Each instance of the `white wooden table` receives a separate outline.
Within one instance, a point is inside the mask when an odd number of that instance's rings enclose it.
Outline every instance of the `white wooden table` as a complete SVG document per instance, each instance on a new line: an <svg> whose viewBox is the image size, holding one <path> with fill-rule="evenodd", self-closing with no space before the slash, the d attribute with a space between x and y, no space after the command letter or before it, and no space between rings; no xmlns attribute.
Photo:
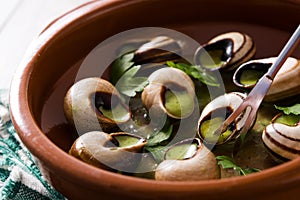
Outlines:
<svg viewBox="0 0 300 200"><path fill-rule="evenodd" d="M30 43L48 23L65 12L89 0L0 0L0 89L5 88L9 88L12 77L17 67Z"/></svg>

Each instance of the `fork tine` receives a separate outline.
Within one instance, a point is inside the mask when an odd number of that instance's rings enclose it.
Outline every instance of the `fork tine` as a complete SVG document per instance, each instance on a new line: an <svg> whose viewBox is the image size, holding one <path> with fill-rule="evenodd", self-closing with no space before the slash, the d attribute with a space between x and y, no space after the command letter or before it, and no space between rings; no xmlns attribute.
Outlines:
<svg viewBox="0 0 300 200"><path fill-rule="evenodd" d="M253 120L253 119L256 115L256 110L254 109L253 111L253 108L250 112L248 117L243 128L242 129L239 134L240 134L238 138L236 140L234 144L233 150L232 152L233 156L237 154L242 147L244 143L245 138L248 131L251 127Z"/></svg>
<svg viewBox="0 0 300 200"><path fill-rule="evenodd" d="M233 113L232 112L228 118L226 118L226 119L218 129L217 128L216 134L219 133L220 133L224 132L229 125L246 109L247 105L247 104L244 103L246 102L242 103Z"/></svg>
<svg viewBox="0 0 300 200"><path fill-rule="evenodd" d="M252 125L254 121L255 116L256 118L257 108L250 107L253 109L251 109L249 114L241 131L240 132L240 136L244 138L245 134L248 132Z"/></svg>

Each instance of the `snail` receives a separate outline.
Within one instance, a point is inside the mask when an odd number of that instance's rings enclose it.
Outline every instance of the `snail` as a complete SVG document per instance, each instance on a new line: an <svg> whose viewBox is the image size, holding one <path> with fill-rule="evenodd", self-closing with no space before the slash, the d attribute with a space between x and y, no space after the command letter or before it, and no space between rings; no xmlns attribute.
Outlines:
<svg viewBox="0 0 300 200"><path fill-rule="evenodd" d="M77 82L70 88L65 96L64 103L64 109L65 115L69 122L75 126L79 134L84 133L90 131L98 130L102 130L106 132L114 132L119 130L118 126L127 122L131 118L131 113L127 105L124 104L119 93L111 83L103 79L95 77L83 79Z"/></svg>
<svg viewBox="0 0 300 200"><path fill-rule="evenodd" d="M148 42L141 45L138 49L134 51L134 56L133 60L136 64L155 63L159 63L171 60L175 60L180 58L181 48L181 47L177 41L167 36L158 36L154 38L153 38Z"/></svg>
<svg viewBox="0 0 300 200"><path fill-rule="evenodd" d="M157 167L155 173L155 179L163 181L191 181L211 179L217 179L220 177L220 173L218 165L214 155L208 148L203 145L199 139L195 138L196 139L187 139L174 144L167 149L164 155L164 159Z"/></svg>
<svg viewBox="0 0 300 200"><path fill-rule="evenodd" d="M142 93L142 100L144 104L147 109L151 109L159 116L164 113L173 118L178 119L186 118L192 114L194 110L194 99L195 97L194 84L190 77L187 74L180 70L175 68L164 68L157 70L150 75L148 79L149 81L149 85L147 85Z"/></svg>
<svg viewBox="0 0 300 200"><path fill-rule="evenodd" d="M98 131L92 131L84 134L79 137L73 144L70 150L69 149L69 154L87 163L103 169L114 171L130 172L134 172L139 163L139 161L141 158L141 149L146 145L146 140L141 137L131 134L123 132L120 132L108 134L104 132Z"/></svg>
<svg viewBox="0 0 300 200"><path fill-rule="evenodd" d="M274 117L269 125L265 127L265 128L262 135L262 139L265 145L276 157L282 158L284 159L277 159L280 160L290 160L298 158L300 155L300 121L298 117L297 121L292 122L294 123L286 123L280 120L281 114L279 114Z"/></svg>
<svg viewBox="0 0 300 200"><path fill-rule="evenodd" d="M255 45L251 37L245 33L237 32L229 32L217 36L213 38L207 43L201 47L197 49L194 56L194 60L196 64L204 68L212 71L220 69L232 70L239 66L240 64L249 60L253 57L256 51Z"/></svg>
<svg viewBox="0 0 300 200"><path fill-rule="evenodd" d="M265 101L272 102L281 100L295 95L300 94L299 85L300 87L300 62L297 58L289 57L285 62L274 79L270 88L267 94L264 99ZM241 65L235 72L233 78L234 83L238 86L244 88L253 88L259 78L263 76L268 70L275 61L277 57L271 57L268 58L253 60L247 62Z"/></svg>
<svg viewBox="0 0 300 200"><path fill-rule="evenodd" d="M240 132L243 127L248 116L250 110L248 109L241 115L235 119L234 123L230 124L226 131L221 133L215 133L217 130L225 120L234 110L238 108L243 101L246 96L245 94L237 92L230 92L232 93L227 93L216 98L206 105L201 114L198 123L198 135L204 142L214 144L222 144L236 138L240 135Z"/></svg>

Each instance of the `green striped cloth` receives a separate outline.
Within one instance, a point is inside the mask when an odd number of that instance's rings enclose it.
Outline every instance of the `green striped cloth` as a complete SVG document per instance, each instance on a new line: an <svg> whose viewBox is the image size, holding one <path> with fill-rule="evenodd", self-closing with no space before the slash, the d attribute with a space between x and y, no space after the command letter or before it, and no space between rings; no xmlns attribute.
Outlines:
<svg viewBox="0 0 300 200"><path fill-rule="evenodd" d="M8 94L8 90L0 90L0 195L1 199L31 200L58 199L66 199L58 192L45 180L38 167L37 161L21 142L12 124L9 113Z"/></svg>

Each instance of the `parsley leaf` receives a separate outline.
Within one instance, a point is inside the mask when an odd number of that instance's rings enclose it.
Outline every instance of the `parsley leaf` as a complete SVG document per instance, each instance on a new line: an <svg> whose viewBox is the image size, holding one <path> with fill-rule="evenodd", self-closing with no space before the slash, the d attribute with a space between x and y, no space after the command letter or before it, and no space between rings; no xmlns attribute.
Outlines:
<svg viewBox="0 0 300 200"><path fill-rule="evenodd" d="M247 169L243 169L243 175L246 175L257 172L258 172L262 171L256 168L245 168Z"/></svg>
<svg viewBox="0 0 300 200"><path fill-rule="evenodd" d="M284 112L284 114L289 115L289 114L300 115L300 104L295 104L295 105L288 107L282 107L274 105L276 109L280 110Z"/></svg>
<svg viewBox="0 0 300 200"><path fill-rule="evenodd" d="M220 165L225 169L229 169L231 168L237 171L241 175L247 175L251 173L258 172L260 172L260 170L255 168L246 168L244 169L237 165L231 157L225 156L217 156L216 158L218 161L218 165Z"/></svg>
<svg viewBox="0 0 300 200"><path fill-rule="evenodd" d="M134 65L134 62L132 61L134 56L134 53L129 53L120 57L114 61L111 70L111 75L110 79L111 83L115 85L125 72L129 69Z"/></svg>
<svg viewBox="0 0 300 200"><path fill-rule="evenodd" d="M167 122L163 128L159 131L155 132L152 134L150 136L147 141L147 145L146 143L145 149L151 153L156 161L159 163L163 161L165 152L168 148L168 146L163 146L162 143L169 139L171 136L173 130L173 126L168 124L170 123L167 120Z"/></svg>
<svg viewBox="0 0 300 200"><path fill-rule="evenodd" d="M225 169L231 168L235 168L238 166L234 163L233 159L227 156L217 156L216 158L218 161L218 165L220 165Z"/></svg>
<svg viewBox="0 0 300 200"><path fill-rule="evenodd" d="M220 86L215 77L209 74L203 69L196 65L189 65L185 63L175 63L172 61L167 61L166 64L170 67L176 68L181 70L185 72L188 75L194 78L199 80L203 83L210 86Z"/></svg>
<svg viewBox="0 0 300 200"><path fill-rule="evenodd" d="M128 96L133 97L136 95L136 92L140 92L143 91L144 87L149 83L148 79L145 77L134 77L136 73L137 73L141 66L139 65L135 66L134 66L125 72L121 78L119 80L116 85L116 89L117 88L119 92Z"/></svg>
<svg viewBox="0 0 300 200"><path fill-rule="evenodd" d="M167 146L162 146L158 145L160 146L146 146L145 149L151 153L156 161L158 163L162 162L164 159L164 155L166 151L169 147Z"/></svg>
<svg viewBox="0 0 300 200"><path fill-rule="evenodd" d="M173 127L172 125L167 128L163 128L163 129L152 134L147 141L147 146L153 146L158 145L164 141L170 138L170 137L172 133Z"/></svg>

